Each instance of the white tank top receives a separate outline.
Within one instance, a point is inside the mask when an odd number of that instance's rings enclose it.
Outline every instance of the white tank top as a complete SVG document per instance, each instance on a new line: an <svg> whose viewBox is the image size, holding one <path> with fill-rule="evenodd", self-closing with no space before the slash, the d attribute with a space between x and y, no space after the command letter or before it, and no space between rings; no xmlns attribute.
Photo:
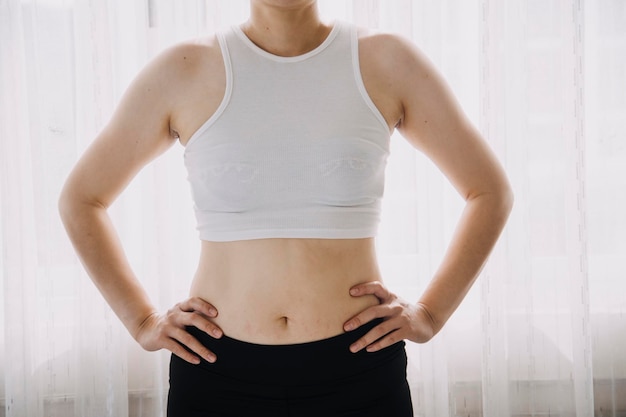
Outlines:
<svg viewBox="0 0 626 417"><path fill-rule="evenodd" d="M217 34L223 56L226 73L226 93L218 109L191 137L183 153L192 191L200 239L210 241L229 241L268 238L363 238L376 236L379 219L390 133L386 122L366 92L360 73L356 27L337 21L326 40L317 48L301 56L281 57L268 53L251 42L238 26Z"/></svg>

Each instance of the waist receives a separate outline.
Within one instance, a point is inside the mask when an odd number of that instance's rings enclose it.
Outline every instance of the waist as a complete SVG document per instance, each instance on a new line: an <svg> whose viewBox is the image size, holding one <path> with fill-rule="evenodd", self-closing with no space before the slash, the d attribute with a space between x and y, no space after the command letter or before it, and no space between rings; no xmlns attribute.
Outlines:
<svg viewBox="0 0 626 417"><path fill-rule="evenodd" d="M375 296L353 297L349 294L349 289L356 284L381 279L377 266L372 239L339 240L291 239L264 239L250 241L228 242L203 242L199 266L191 290L191 295L205 299L218 309L218 317L214 319L228 337L247 342L272 345L304 343L327 338L343 333L343 325L348 319L370 306L379 304Z"/></svg>
<svg viewBox="0 0 626 417"><path fill-rule="evenodd" d="M346 384L346 378L350 378L363 380L364 372L379 371L389 374L389 363L399 359L400 373L404 374L406 368L405 343L402 341L380 351L371 353L363 350L355 354L349 351L349 346L382 321L382 319L376 319L351 332L312 342L281 345L266 345L244 342L225 336L220 339L214 339L194 327L188 327L188 331L204 345L217 355L218 361L214 363L209 363L203 360L199 366L209 372L222 375L241 383L293 385L319 383L327 384L336 382ZM379 379L374 377L370 381Z"/></svg>

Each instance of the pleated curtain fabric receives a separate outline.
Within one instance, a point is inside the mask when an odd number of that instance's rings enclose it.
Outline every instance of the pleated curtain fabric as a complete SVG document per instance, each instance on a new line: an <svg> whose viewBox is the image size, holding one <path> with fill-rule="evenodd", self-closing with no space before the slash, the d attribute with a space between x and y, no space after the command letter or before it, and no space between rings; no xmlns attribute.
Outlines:
<svg viewBox="0 0 626 417"><path fill-rule="evenodd" d="M401 34L413 40L440 69L467 114L503 162L514 188L516 203L505 231L477 282L444 330L426 345L408 344L410 382L416 416L616 416L626 414L626 220L626 3L620 0L319 0L322 15ZM109 118L122 93L139 70L162 49L184 39L202 36L245 20L250 6L246 0L0 0L0 378L0 417L85 416L145 417L164 416L167 396L169 353L146 353L131 339L83 271L63 230L55 207L59 191L71 167ZM181 146L174 147L138 175L110 211L133 267L156 304L164 310L186 296L198 257L198 244ZM463 207L463 201L432 163L395 133L392 138L378 248L382 274L392 290L409 300L416 300L439 264Z"/></svg>

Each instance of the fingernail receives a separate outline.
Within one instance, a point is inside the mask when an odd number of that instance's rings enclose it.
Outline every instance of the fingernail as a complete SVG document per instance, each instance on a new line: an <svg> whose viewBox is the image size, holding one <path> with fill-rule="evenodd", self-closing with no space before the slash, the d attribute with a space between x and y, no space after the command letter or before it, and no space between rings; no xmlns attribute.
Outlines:
<svg viewBox="0 0 626 417"><path fill-rule="evenodd" d="M353 288L351 289L350 290L350 294L353 295L357 295L359 291L358 288Z"/></svg>
<svg viewBox="0 0 626 417"><path fill-rule="evenodd" d="M354 345L350 346L350 350L352 353L356 353L359 349L359 345L357 344L352 344Z"/></svg>
<svg viewBox="0 0 626 417"><path fill-rule="evenodd" d="M212 333L214 336L219 338L222 335L220 330L218 329L213 329Z"/></svg>
<svg viewBox="0 0 626 417"><path fill-rule="evenodd" d="M217 310L213 308L212 307L209 311L209 315L213 317L215 317L217 314Z"/></svg>
<svg viewBox="0 0 626 417"><path fill-rule="evenodd" d="M355 326L354 323L351 322L345 325L345 330L348 331L354 330Z"/></svg>
<svg viewBox="0 0 626 417"><path fill-rule="evenodd" d="M207 361L211 363L214 363L216 361L216 357L213 355L209 355L211 354L207 355Z"/></svg>

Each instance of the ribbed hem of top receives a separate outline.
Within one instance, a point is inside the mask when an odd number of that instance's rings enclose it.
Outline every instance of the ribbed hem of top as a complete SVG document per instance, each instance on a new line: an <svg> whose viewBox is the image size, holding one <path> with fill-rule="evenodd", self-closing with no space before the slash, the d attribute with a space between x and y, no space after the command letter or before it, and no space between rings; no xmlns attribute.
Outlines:
<svg viewBox="0 0 626 417"><path fill-rule="evenodd" d="M201 240L215 242L223 242L249 240L279 238L326 239L349 239L372 238L376 237L377 233L377 227L357 229L299 229L279 230L271 229L230 231L226 232L204 231L199 231L199 237Z"/></svg>

